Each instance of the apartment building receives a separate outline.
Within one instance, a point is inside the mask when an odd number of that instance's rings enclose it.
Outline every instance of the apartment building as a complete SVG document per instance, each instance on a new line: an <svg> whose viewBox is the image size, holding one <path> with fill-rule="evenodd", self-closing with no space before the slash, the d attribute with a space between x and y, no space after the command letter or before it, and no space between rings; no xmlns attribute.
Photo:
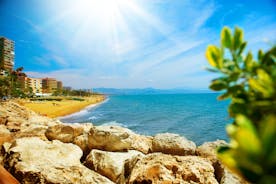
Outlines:
<svg viewBox="0 0 276 184"><path fill-rule="evenodd" d="M28 82L27 82L29 87L32 89L33 93L37 94L41 94L42 92L42 79L40 78L28 78Z"/></svg>
<svg viewBox="0 0 276 184"><path fill-rule="evenodd" d="M58 81L54 78L43 78L42 81L42 92L45 93L52 93L56 91L62 90L62 82L60 81Z"/></svg>
<svg viewBox="0 0 276 184"><path fill-rule="evenodd" d="M8 39L4 37L0 37L0 70L12 71L14 66L14 41Z"/></svg>
<svg viewBox="0 0 276 184"><path fill-rule="evenodd" d="M57 80L54 78L43 78L42 81L42 92L45 93L52 93L56 91L57 89Z"/></svg>
<svg viewBox="0 0 276 184"><path fill-rule="evenodd" d="M60 91L63 89L63 85L62 81L57 81L57 90Z"/></svg>

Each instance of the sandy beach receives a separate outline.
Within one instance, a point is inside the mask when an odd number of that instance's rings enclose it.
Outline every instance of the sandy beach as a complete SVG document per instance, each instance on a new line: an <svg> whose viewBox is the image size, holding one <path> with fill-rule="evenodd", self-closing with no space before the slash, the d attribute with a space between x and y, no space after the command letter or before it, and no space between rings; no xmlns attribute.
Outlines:
<svg viewBox="0 0 276 184"><path fill-rule="evenodd" d="M105 100L105 96L101 95L94 95L90 97L80 97L85 100L84 101L72 100L73 99L64 98L63 97L61 101L20 101L20 104L32 110L41 115L43 115L51 118L55 118L64 116L78 112L90 105L99 103Z"/></svg>

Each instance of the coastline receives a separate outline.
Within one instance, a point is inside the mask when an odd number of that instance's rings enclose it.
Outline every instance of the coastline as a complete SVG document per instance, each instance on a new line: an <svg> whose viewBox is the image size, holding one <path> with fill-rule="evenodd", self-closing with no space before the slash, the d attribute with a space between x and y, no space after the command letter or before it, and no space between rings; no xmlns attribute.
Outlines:
<svg viewBox="0 0 276 184"><path fill-rule="evenodd" d="M85 100L81 101L80 101L72 99L67 99L65 98L60 101L31 101L33 102L27 101L20 101L20 104L26 107L43 116L46 116L52 118L59 118L70 115L76 113L78 113L84 109L93 107L105 101L106 100L106 96L102 95L94 95L96 96L88 97L80 97Z"/></svg>
<svg viewBox="0 0 276 184"><path fill-rule="evenodd" d="M193 183L209 183L220 184L236 183L247 184L235 174L226 169L218 160L216 156L216 150L218 146L228 144L224 141L220 140L213 142L206 142L198 147L193 141L177 134L167 133L162 133L151 136L147 136L136 133L127 128L112 125L106 126L95 126L89 123L77 124L68 124L53 118L42 116L15 102L9 101L0 103L0 144L3 145L0 155L0 164L21 183L35 184L41 182L57 184L76 183L130 184L141 183L146 180L155 183L162 183L164 177L177 183L187 183L191 181L190 178L196 178ZM101 103L96 104L91 104L89 108L92 108ZM152 177L152 172L156 173L157 177ZM176 170L179 174L173 174Z"/></svg>
<svg viewBox="0 0 276 184"><path fill-rule="evenodd" d="M106 96L104 100L97 103L91 104L85 107L78 111L74 112L73 113L62 116L54 117L57 119L62 121L63 119L68 118L75 116L78 116L80 114L85 113L89 110L98 106L109 101L109 97L108 99Z"/></svg>

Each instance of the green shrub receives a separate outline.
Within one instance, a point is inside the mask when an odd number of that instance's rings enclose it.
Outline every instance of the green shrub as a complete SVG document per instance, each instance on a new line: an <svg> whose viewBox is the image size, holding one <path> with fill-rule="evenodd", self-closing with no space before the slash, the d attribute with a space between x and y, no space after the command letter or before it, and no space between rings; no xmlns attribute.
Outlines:
<svg viewBox="0 0 276 184"><path fill-rule="evenodd" d="M72 97L72 100L79 101L85 101L85 99L81 98L74 97L73 99Z"/></svg>
<svg viewBox="0 0 276 184"><path fill-rule="evenodd" d="M218 150L218 155L222 162L231 169L237 172L250 182L257 183L276 183L276 47L274 46L266 52L259 50L258 54L255 59L251 52L243 54L247 44L243 39L243 31L237 27L232 35L230 28L224 27L221 33L221 43L220 47L209 45L206 52L206 56L211 66L208 70L218 73L222 75L211 82L210 89L217 91L221 91L224 93L218 97L219 100L230 98L231 102L229 106L229 114L233 119L233 124L227 126L227 132L230 137L230 147L223 147Z"/></svg>

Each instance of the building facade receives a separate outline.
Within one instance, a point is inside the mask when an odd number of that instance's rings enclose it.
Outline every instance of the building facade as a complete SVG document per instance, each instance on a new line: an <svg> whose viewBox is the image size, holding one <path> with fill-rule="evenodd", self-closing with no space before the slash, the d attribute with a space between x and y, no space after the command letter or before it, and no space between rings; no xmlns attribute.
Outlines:
<svg viewBox="0 0 276 184"><path fill-rule="evenodd" d="M40 78L28 78L28 86L32 89L33 93L37 94L41 94L42 92L42 79Z"/></svg>
<svg viewBox="0 0 276 184"><path fill-rule="evenodd" d="M57 89L58 91L62 91L63 87L62 81L57 81Z"/></svg>
<svg viewBox="0 0 276 184"><path fill-rule="evenodd" d="M13 41L8 39L4 37L0 37L0 70L12 71L14 66L14 56L15 58L14 49L14 43Z"/></svg>
<svg viewBox="0 0 276 184"><path fill-rule="evenodd" d="M63 85L61 81L58 81L54 78L43 78L42 81L42 92L45 93L50 93L59 92L63 89L62 88Z"/></svg>
<svg viewBox="0 0 276 184"><path fill-rule="evenodd" d="M57 80L54 78L43 78L42 81L42 92L45 93L52 93L56 91L57 89Z"/></svg>

